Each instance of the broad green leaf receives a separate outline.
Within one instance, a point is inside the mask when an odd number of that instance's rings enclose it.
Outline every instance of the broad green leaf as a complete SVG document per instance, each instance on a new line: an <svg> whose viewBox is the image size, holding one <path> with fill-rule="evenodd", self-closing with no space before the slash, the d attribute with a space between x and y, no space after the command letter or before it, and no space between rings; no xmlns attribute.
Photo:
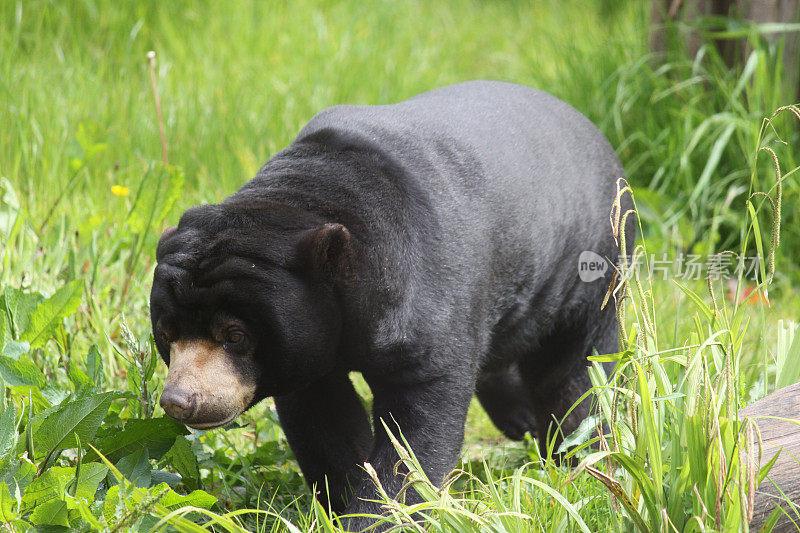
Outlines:
<svg viewBox="0 0 800 533"><path fill-rule="evenodd" d="M24 493L22 500L23 507L30 510L52 500L62 500L67 493L67 489L74 480L76 469L72 467L52 467L29 484ZM82 466L74 497L93 501L100 483L108 473L108 467L100 463L89 463Z"/></svg>
<svg viewBox="0 0 800 533"><path fill-rule="evenodd" d="M196 456L191 447L191 443L182 435L177 437L174 444L165 456L165 462L175 468L181 475L184 486L189 490L197 489L199 486L200 475Z"/></svg>
<svg viewBox="0 0 800 533"><path fill-rule="evenodd" d="M2 303L3 308L10 320L7 327L11 333L11 337L18 339L22 332L26 330L28 326L31 314L34 310L44 299L43 295L36 293L28 293L18 289L6 287L3 294Z"/></svg>
<svg viewBox="0 0 800 533"><path fill-rule="evenodd" d="M67 504L61 500L55 499L38 505L34 510L29 519L34 525L52 525L69 527Z"/></svg>
<svg viewBox="0 0 800 533"><path fill-rule="evenodd" d="M0 352L0 355L14 359L19 359L20 356L25 354L30 351L30 344L25 341L17 341L9 340L3 347L2 352Z"/></svg>
<svg viewBox="0 0 800 533"><path fill-rule="evenodd" d="M44 388L40 389L42 396L49 402L49 406L57 406L68 399L72 396L72 392L65 388L57 388L48 383Z"/></svg>
<svg viewBox="0 0 800 533"><path fill-rule="evenodd" d="M10 461L0 472L0 481L5 482L9 487L12 494L20 493L24 493L28 485L35 479L37 472L36 466L25 458L15 461Z"/></svg>
<svg viewBox="0 0 800 533"><path fill-rule="evenodd" d="M182 495L170 490L169 490L160 501L161 504L171 509L187 506L199 507L200 508L209 509L217 502L217 498L202 490L195 490L187 495ZM160 486L166 486L166 483Z"/></svg>
<svg viewBox="0 0 800 533"><path fill-rule="evenodd" d="M177 487L181 484L182 480L181 476L175 473L159 469L153 469L151 472L151 483L155 485L162 483L166 483L173 488Z"/></svg>
<svg viewBox="0 0 800 533"><path fill-rule="evenodd" d="M82 466L75 495L78 498L83 498L93 502L99 485L106 476L108 472L108 467L103 464L94 462L96 463L84 463Z"/></svg>
<svg viewBox="0 0 800 533"><path fill-rule="evenodd" d="M4 351L5 344L11 340L10 332L7 326L7 316L4 310L0 307L0 354Z"/></svg>
<svg viewBox="0 0 800 533"><path fill-rule="evenodd" d="M12 458L12 454L15 452L18 435L15 420L16 410L13 402L7 402L1 401L0 406L2 413L0 413L0 468L4 467L8 460ZM5 390L5 385L0 382L0 390Z"/></svg>
<svg viewBox="0 0 800 533"><path fill-rule="evenodd" d="M33 403L34 412L40 413L52 407L53 403L44 395L39 387L26 385L22 385L18 386L9 386L12 396L30 399Z"/></svg>
<svg viewBox="0 0 800 533"><path fill-rule="evenodd" d="M36 364L26 357L21 357L18 361L8 357L0 356L0 375L7 385L11 387L22 386L30 386L38 388L44 387L47 381L45 376Z"/></svg>
<svg viewBox="0 0 800 533"><path fill-rule="evenodd" d="M160 516L164 516L170 513L170 508L160 502L166 498L168 503L175 507L182 507L190 505L200 508L208 508L217 501L214 497L203 491L194 491L186 496L179 495L170 489L165 482L145 490L132 486L115 466L104 456L100 455L101 460L105 463L119 484L111 487L107 493L103 512L107 522L111 523L117 512L124 510L126 505L134 505L139 504L147 498L152 498L157 501L153 505L154 512ZM200 527L190 520L179 516L172 516L168 522L179 530L186 531L201 531ZM127 498L119 497L121 489Z"/></svg>
<svg viewBox="0 0 800 533"><path fill-rule="evenodd" d="M87 394L90 394L96 390L95 384L91 380L77 365L74 360L70 360L68 364L68 375L74 387L75 391L78 396L83 396Z"/></svg>
<svg viewBox="0 0 800 533"><path fill-rule="evenodd" d="M103 382L103 360L96 345L92 345L87 356L86 364L88 377L92 380L96 387L102 388Z"/></svg>
<svg viewBox="0 0 800 533"><path fill-rule="evenodd" d="M116 464L117 469L125 476L125 478L135 486L141 488L148 488L151 480L151 468L148 454L145 449L140 449L120 459Z"/></svg>
<svg viewBox="0 0 800 533"><path fill-rule="evenodd" d="M126 374L127 383L129 391L133 392L137 400L142 401L140 400L142 393L142 380L137 362L135 360L131 359L128 366Z"/></svg>
<svg viewBox="0 0 800 533"><path fill-rule="evenodd" d="M94 498L88 500L76 498L67 494L64 496L64 500L68 508L71 512L70 514L75 520L75 515L77 514L79 518L87 522L92 529L96 531L104 531L108 529L103 521L99 520L92 511L91 503L92 505L94 502Z"/></svg>
<svg viewBox="0 0 800 533"><path fill-rule="evenodd" d="M25 491L22 498L22 503L23 507L29 510L40 506L49 501L60 498L62 494L66 493L67 486L74 477L75 469L70 467L52 467L40 476L33 480L28 486Z"/></svg>
<svg viewBox="0 0 800 533"><path fill-rule="evenodd" d="M19 515L14 509L16 501L11 494L9 487L5 482L0 482L0 518L4 523L9 523L16 519Z"/></svg>
<svg viewBox="0 0 800 533"><path fill-rule="evenodd" d="M125 498L121 497L119 492L121 485L117 484L110 487L107 492L103 506L103 515L107 524L112 525L120 516L124 515L127 509Z"/></svg>
<svg viewBox="0 0 800 533"><path fill-rule="evenodd" d="M56 450L68 448L76 446L76 433L84 444L92 441L110 406L112 400L120 396L119 393L110 392L66 402L60 405L57 410L49 415L37 425L33 433L36 455L41 456L49 454Z"/></svg>
<svg viewBox="0 0 800 533"><path fill-rule="evenodd" d="M124 456L128 455L137 450L146 449L150 458L159 459L174 445L176 437L188 434L186 427L170 418L166 417L148 419L129 419L122 430L106 437L100 437L93 444L99 451L111 461L117 461ZM96 460L98 456L92 451L88 451L85 460L89 461Z"/></svg>
<svg viewBox="0 0 800 533"><path fill-rule="evenodd" d="M83 290L83 281L75 280L58 290L49 298L39 304L30 316L30 323L20 338L29 342L32 348L41 347L50 339L56 328L64 318L74 313L77 309L80 302Z"/></svg>

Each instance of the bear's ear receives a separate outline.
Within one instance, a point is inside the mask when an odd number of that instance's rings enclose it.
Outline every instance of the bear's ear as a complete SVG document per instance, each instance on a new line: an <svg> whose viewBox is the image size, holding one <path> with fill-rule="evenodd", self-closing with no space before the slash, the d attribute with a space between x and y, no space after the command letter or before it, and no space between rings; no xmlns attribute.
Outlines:
<svg viewBox="0 0 800 533"><path fill-rule="evenodd" d="M321 226L305 232L300 240L299 247L300 258L306 266L315 272L329 279L346 276L350 269L351 255L351 234L345 226L335 223L327 223Z"/></svg>

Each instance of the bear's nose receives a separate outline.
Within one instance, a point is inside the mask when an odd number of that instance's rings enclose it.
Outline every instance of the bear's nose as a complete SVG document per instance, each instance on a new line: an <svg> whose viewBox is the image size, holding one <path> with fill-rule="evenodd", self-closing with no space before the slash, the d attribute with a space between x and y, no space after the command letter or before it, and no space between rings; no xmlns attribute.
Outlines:
<svg viewBox="0 0 800 533"><path fill-rule="evenodd" d="M197 395L179 387L171 386L165 386L160 399L160 405L169 416L179 421L185 421L191 417L196 407L196 401Z"/></svg>

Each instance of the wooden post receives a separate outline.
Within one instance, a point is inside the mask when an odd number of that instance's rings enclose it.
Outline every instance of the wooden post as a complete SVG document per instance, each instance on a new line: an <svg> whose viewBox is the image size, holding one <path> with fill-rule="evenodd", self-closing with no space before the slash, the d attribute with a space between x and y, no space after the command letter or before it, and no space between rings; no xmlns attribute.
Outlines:
<svg viewBox="0 0 800 533"><path fill-rule="evenodd" d="M758 531L779 503L796 523L800 525L800 508L791 509L779 495L778 487L791 502L800 506L800 425L768 417L776 417L790 419L800 419L800 382L778 390L739 411L741 419L748 417L752 418L758 426L763 442L763 454L761 465L767 464L776 454L781 453L768 475L756 490L755 497L754 514L750 525L751 531ZM784 513L773 532L798 531L789 518ZM759 453L756 448L753 453Z"/></svg>

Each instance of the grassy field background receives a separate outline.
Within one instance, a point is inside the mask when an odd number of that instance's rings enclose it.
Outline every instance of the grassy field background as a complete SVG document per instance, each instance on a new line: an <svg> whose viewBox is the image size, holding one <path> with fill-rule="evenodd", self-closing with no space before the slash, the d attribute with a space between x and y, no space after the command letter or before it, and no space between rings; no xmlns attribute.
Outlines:
<svg viewBox="0 0 800 533"><path fill-rule="evenodd" d="M293 2L31 2L0 1L0 244L1 248L0 375L7 385L0 440L0 514L10 529L45 523L87 529L192 529L195 521L216 529L327 529L327 519L302 482L268 401L242 417L239 428L189 435L163 421L156 401L165 370L150 350L148 300L157 238L190 205L220 201L255 174L262 163L287 144L317 111L339 103L388 104L435 87L471 79L500 79L544 89L572 104L599 125L617 149L635 191L648 253L708 255L726 249L767 256L775 229L768 199L753 196L754 220L746 207L751 192L764 191L777 201L774 165L764 146L774 149L783 170L781 239L768 307L760 297L736 302L727 283L717 282L714 302L703 279L686 282L686 289L656 277L627 285L628 348L619 358L618 387L598 389L604 419L616 430L607 454L578 453L584 465L573 471L538 456L535 445L504 442L477 404L471 409L462 467L469 471L442 495L429 493L432 530L732 530L747 522L749 485L738 454L747 428L732 416L739 407L800 376L791 354L800 358L800 342L794 342L800 245L797 168L798 122L790 109L779 114L768 128L761 121L793 98L781 92L780 49L750 32L752 52L744 64L730 70L708 46L695 59L676 48L657 58L647 52L648 2L372 1L355 3L300 0ZM169 164L164 166L146 54L155 50ZM44 436L83 404L87 413L61 441L51 442ZM617 479L632 505L626 507L586 465ZM766 267L758 279L741 284L751 291L770 276ZM90 451L90 443L111 460L113 469ZM229 512L247 509L273 510L273 515ZM402 521L403 506L391 507L393 520ZM112 439L117 434L129 436L127 447ZM187 505L212 509L205 516Z"/></svg>

